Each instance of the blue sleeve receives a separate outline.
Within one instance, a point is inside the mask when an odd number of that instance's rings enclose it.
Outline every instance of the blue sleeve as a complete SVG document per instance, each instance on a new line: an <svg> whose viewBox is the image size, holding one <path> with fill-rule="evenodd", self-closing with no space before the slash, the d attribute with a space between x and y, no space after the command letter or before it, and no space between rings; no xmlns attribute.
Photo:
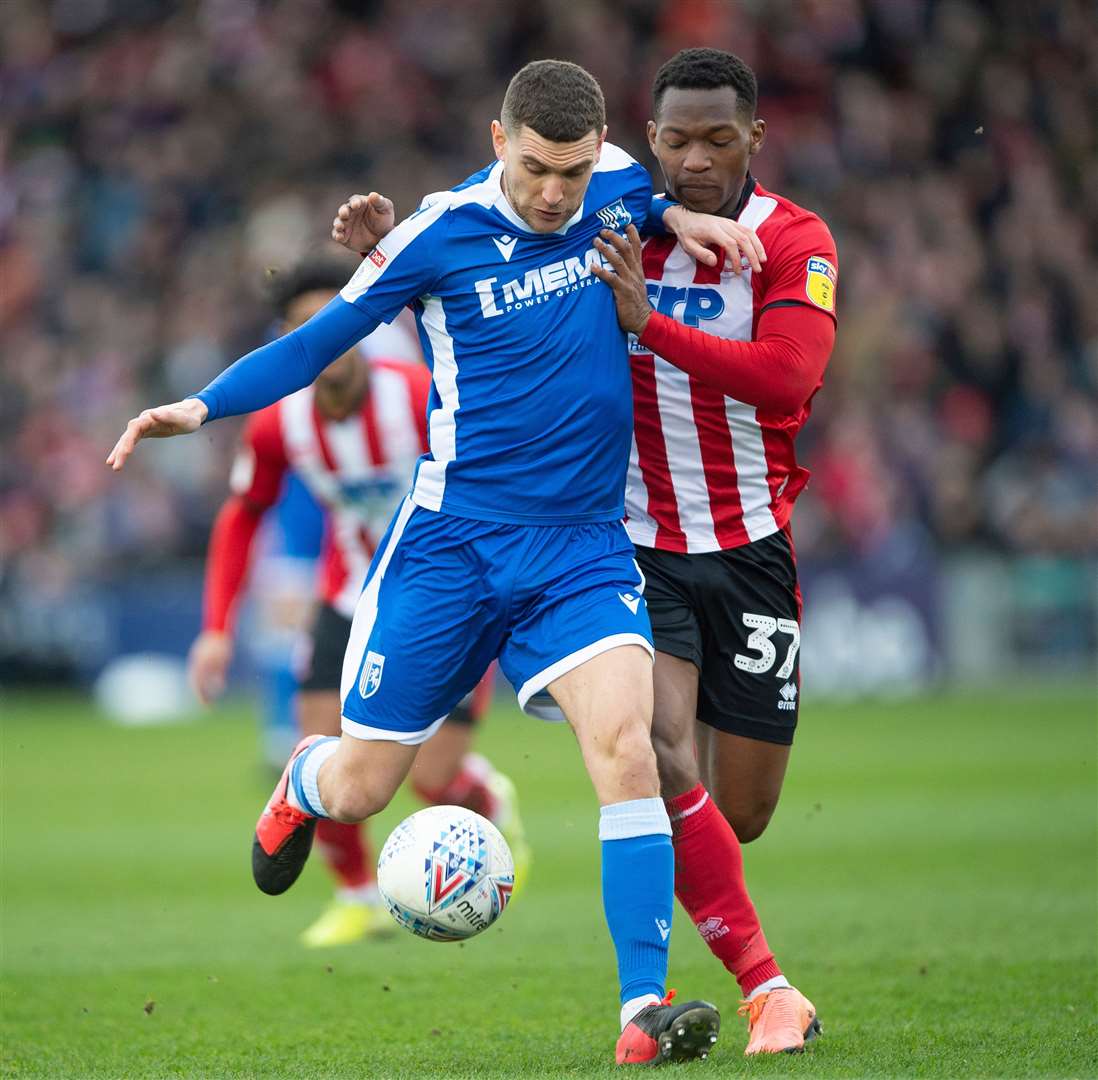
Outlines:
<svg viewBox="0 0 1098 1080"><path fill-rule="evenodd" d="M340 293L341 298L382 322L390 323L407 303L431 291L440 277L450 220L448 212L453 200L452 192L443 192L427 197L416 212L396 226L363 260L355 274Z"/></svg>
<svg viewBox="0 0 1098 1080"><path fill-rule="evenodd" d="M662 236L668 233L663 221L663 215L669 207L679 205L674 201L662 196L652 196L647 216L640 231L642 236Z"/></svg>
<svg viewBox="0 0 1098 1080"><path fill-rule="evenodd" d="M196 396L208 409L207 421L259 410L310 384L322 370L375 328L382 320L336 296L331 302L298 329L244 356L218 376Z"/></svg>

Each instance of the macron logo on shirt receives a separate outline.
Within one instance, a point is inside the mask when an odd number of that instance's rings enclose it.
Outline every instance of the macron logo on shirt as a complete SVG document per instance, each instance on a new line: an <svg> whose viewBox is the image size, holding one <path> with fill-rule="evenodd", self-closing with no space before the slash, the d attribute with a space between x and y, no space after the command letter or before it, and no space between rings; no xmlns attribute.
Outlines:
<svg viewBox="0 0 1098 1080"><path fill-rule="evenodd" d="M509 236L500 236L498 237L492 237L493 242L506 263L509 262L517 241L517 237Z"/></svg>

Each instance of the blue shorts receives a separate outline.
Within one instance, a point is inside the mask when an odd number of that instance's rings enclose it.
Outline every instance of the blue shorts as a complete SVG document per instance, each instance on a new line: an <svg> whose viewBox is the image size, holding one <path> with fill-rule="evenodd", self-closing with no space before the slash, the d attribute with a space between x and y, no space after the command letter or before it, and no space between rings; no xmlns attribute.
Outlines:
<svg viewBox="0 0 1098 1080"><path fill-rule="evenodd" d="M343 731L355 737L415 744L424 741L479 680L494 658L517 691L520 706L532 714L555 719L560 715L545 689L548 684L589 659L618 645L637 644L652 652L651 631L633 547L620 523L544 526L505 524L461 518L417 507L407 498L399 509L375 555L354 615L341 684Z"/></svg>

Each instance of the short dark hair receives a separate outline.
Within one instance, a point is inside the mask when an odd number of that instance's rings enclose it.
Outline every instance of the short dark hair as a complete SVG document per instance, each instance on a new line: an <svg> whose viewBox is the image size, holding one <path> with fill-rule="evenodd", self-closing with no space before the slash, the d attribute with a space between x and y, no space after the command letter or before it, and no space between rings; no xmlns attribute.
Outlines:
<svg viewBox="0 0 1098 1080"><path fill-rule="evenodd" d="M600 135L605 124L605 101L599 84L589 72L574 63L558 60L539 60L526 64L512 79L505 94L501 111L501 123L510 134L525 125L544 138L556 142L576 142L593 130Z"/></svg>
<svg viewBox="0 0 1098 1080"><path fill-rule="evenodd" d="M314 291L337 292L349 281L355 268L343 262L325 258L313 258L298 264L285 272L268 271L267 294L272 306L281 318L285 318L291 305L298 297Z"/></svg>
<svg viewBox="0 0 1098 1080"><path fill-rule="evenodd" d="M663 64L657 72L653 85L654 111L658 114L664 93L669 89L711 89L730 87L736 91L738 108L753 117L757 103L757 81L754 73L746 63L732 53L712 48L691 48L682 50Z"/></svg>

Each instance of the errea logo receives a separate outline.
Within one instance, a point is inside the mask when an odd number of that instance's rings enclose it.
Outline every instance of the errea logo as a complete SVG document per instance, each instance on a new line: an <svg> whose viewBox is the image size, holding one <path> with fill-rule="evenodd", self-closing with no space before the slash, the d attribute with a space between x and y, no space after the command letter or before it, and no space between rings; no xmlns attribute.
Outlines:
<svg viewBox="0 0 1098 1080"><path fill-rule="evenodd" d="M714 941L724 936L730 932L730 928L726 925L721 917L717 916L709 916L709 917L697 923L697 929L705 941L710 942Z"/></svg>
<svg viewBox="0 0 1098 1080"><path fill-rule="evenodd" d="M778 710L792 710L796 708L796 702L798 691L796 685L790 681L785 683L779 690Z"/></svg>

